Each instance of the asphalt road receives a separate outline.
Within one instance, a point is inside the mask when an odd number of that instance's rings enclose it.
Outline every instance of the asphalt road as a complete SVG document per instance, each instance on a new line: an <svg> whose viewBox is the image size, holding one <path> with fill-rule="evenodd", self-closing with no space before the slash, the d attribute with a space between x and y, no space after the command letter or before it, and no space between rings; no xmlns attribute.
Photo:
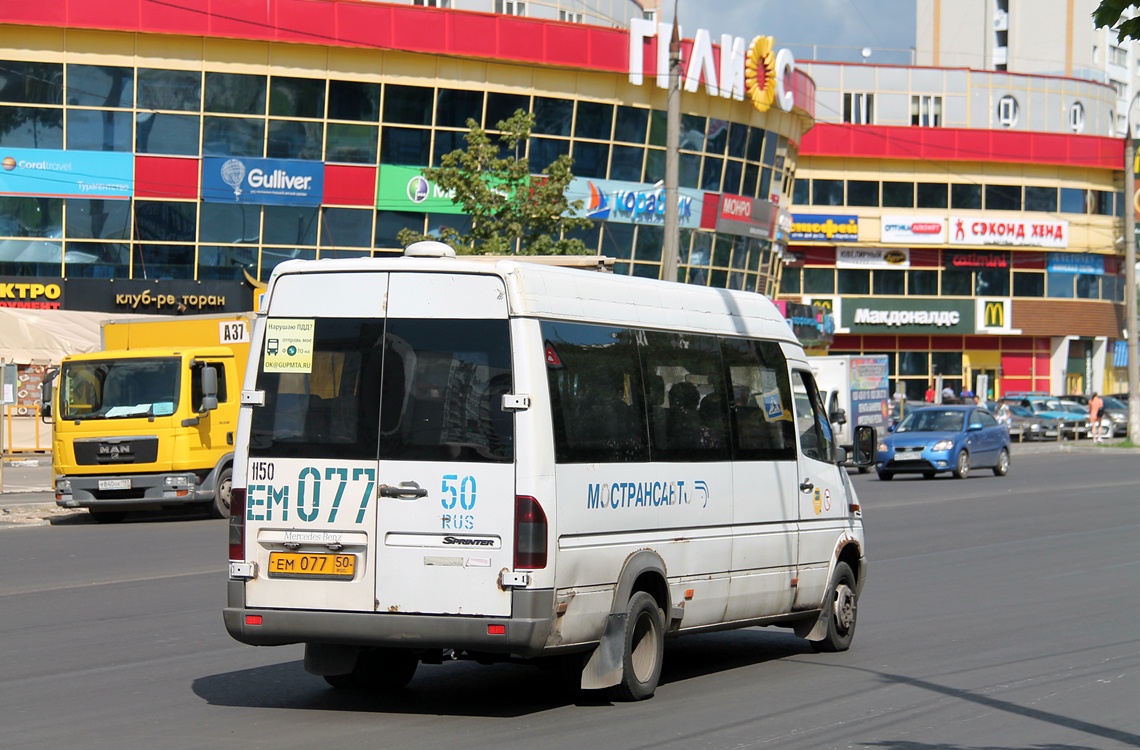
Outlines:
<svg viewBox="0 0 1140 750"><path fill-rule="evenodd" d="M140 515L119 526L94 525L83 513L56 515L49 526L0 526L0 746L6 749L411 747L416 748L884 748L891 750L1140 748L1140 492L1140 463L1136 454L1107 451L1016 453L1008 478L977 472L969 480L855 477L864 504L871 566L852 650L820 656L786 631L755 629L682 638L668 643L662 684L652 701L613 705L597 695L565 693L548 674L529 666L458 663L422 667L404 694L389 699L339 693L303 671L300 646L257 649L231 641L221 623L225 583L226 533L224 521Z"/></svg>

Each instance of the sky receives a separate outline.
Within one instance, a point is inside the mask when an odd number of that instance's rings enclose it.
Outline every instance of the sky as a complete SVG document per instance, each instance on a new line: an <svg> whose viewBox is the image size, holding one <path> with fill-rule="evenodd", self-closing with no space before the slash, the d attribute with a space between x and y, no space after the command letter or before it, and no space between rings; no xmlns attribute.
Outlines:
<svg viewBox="0 0 1140 750"><path fill-rule="evenodd" d="M788 47L797 60L860 61L863 47L872 50L866 62L884 64L912 64L910 49L915 45L915 0L676 0L683 36L690 39L698 28L707 29L715 43L725 33L750 39L757 35L773 36L777 48ZM662 19L668 22L673 16L674 0L662 0Z"/></svg>

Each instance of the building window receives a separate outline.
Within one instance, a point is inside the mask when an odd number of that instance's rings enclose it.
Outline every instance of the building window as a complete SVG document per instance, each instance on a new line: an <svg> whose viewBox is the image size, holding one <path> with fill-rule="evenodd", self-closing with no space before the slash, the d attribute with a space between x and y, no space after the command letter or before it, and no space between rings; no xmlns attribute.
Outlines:
<svg viewBox="0 0 1140 750"><path fill-rule="evenodd" d="M643 10L643 19L651 21L656 21L656 10Z"/></svg>
<svg viewBox="0 0 1140 750"><path fill-rule="evenodd" d="M873 124L873 103L874 97L873 93L855 92L844 93L844 117L843 122L854 124Z"/></svg>
<svg viewBox="0 0 1140 750"><path fill-rule="evenodd" d="M526 16L526 3L519 0L495 0L495 12L500 14L522 16Z"/></svg>
<svg viewBox="0 0 1140 750"><path fill-rule="evenodd" d="M413 5L426 7L449 8L450 6L450 0L413 0Z"/></svg>
<svg viewBox="0 0 1140 750"><path fill-rule="evenodd" d="M998 101L998 119L1000 124L1004 127L1010 128L1016 125L1018 117L1018 104L1015 98L1010 95L1005 95Z"/></svg>
<svg viewBox="0 0 1140 750"><path fill-rule="evenodd" d="M1085 124L1085 115L1084 108L1081 102L1077 101L1072 104L1069 109L1068 122L1070 130L1077 133L1082 132Z"/></svg>
<svg viewBox="0 0 1140 750"><path fill-rule="evenodd" d="M1111 64L1123 67L1127 67L1128 54L1125 49L1114 45L1110 45L1109 50L1109 61Z"/></svg>
<svg viewBox="0 0 1140 750"><path fill-rule="evenodd" d="M941 127L942 97L930 95L913 95L911 99L911 125L927 127Z"/></svg>
<svg viewBox="0 0 1140 750"><path fill-rule="evenodd" d="M564 10L559 10L559 20L574 23L584 23L584 13Z"/></svg>

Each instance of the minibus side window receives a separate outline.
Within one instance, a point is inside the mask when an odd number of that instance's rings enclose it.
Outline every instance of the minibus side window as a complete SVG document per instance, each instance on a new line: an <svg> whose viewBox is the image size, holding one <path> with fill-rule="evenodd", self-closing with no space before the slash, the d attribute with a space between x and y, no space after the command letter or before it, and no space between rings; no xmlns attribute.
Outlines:
<svg viewBox="0 0 1140 750"><path fill-rule="evenodd" d="M725 382L718 343L716 337L682 333L668 333L647 331L642 334L639 348L645 373L647 412L650 431L650 456L652 461L727 461L731 459L731 443Z"/></svg>
<svg viewBox="0 0 1140 750"><path fill-rule="evenodd" d="M614 462L643 462L649 460L645 405L635 332L627 329L596 325L544 322L542 328L555 441L555 457L557 463Z"/></svg>
<svg viewBox="0 0 1140 750"><path fill-rule="evenodd" d="M734 442L734 460L794 461L796 436L795 425L793 420L791 390L785 359L777 343L738 339L721 339L721 352L728 375Z"/></svg>

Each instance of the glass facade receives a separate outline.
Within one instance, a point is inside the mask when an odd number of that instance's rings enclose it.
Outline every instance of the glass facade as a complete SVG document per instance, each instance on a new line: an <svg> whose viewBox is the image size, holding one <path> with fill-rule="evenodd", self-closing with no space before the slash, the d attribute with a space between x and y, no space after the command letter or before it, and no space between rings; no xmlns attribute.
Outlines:
<svg viewBox="0 0 1140 750"><path fill-rule="evenodd" d="M569 97L466 88L355 80L313 70L314 76L176 70L161 68L0 60L0 142L17 149L73 149L178 158L237 157L307 160L329 165L422 167L439 164L442 155L463 146L469 122L492 131L518 108L535 113L536 126L523 152L536 174L563 153L573 156L575 176L652 185L664 178L665 112L643 107ZM428 213L325 204L318 207L265 206L137 197L122 201L16 196L0 198L0 276L97 276L148 279L241 279L244 272L265 281L276 264L287 259L397 253L396 233L403 227L430 234L440 218ZM682 118L680 187L716 194L728 193L789 203L796 155L786 136L753 125L689 113ZM688 282L776 294L780 267L769 241L688 229L682 233L680 278ZM660 274L662 229L659 223L602 223L580 236L591 250L617 258L615 273L656 277ZM447 215L448 226L464 219Z"/></svg>

